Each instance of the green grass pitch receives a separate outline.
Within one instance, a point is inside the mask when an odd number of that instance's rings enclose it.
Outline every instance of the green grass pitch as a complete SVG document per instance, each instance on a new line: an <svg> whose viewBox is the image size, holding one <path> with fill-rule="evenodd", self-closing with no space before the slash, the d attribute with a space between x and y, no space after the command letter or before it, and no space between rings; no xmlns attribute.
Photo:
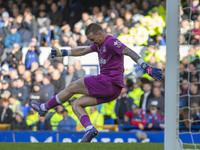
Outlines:
<svg viewBox="0 0 200 150"><path fill-rule="evenodd" d="M0 143L0 150L163 150L164 148L164 144L156 143Z"/></svg>
<svg viewBox="0 0 200 150"><path fill-rule="evenodd" d="M164 150L164 144L162 143L0 143L0 150ZM196 149L193 147L195 146L189 146L187 145L183 147L186 148ZM198 145L197 149L200 149L200 146Z"/></svg>

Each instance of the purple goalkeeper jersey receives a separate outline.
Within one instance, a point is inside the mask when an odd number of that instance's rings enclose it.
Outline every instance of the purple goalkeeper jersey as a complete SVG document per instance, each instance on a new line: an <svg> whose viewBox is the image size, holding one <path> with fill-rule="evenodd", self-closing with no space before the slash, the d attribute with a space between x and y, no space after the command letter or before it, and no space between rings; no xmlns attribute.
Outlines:
<svg viewBox="0 0 200 150"><path fill-rule="evenodd" d="M127 46L123 44L117 39L112 36L108 35L103 43L100 47L98 47L94 44L92 44L90 48L94 51L96 51L98 54L100 69L100 74L105 76L106 79L116 85L120 87L125 87L124 83L123 82L124 63L124 57L122 54L123 49Z"/></svg>

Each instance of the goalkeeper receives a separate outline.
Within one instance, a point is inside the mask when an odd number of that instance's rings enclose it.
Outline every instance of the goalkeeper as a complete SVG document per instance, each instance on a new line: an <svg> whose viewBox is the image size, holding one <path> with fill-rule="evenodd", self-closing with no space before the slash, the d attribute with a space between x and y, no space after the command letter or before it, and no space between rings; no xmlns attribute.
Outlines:
<svg viewBox="0 0 200 150"><path fill-rule="evenodd" d="M31 102L32 107L37 111L38 111L40 116L44 116L48 110L57 106L65 102L71 98L75 94L82 94L84 95L73 102L73 111L79 119L82 125L85 127L86 131L81 141L82 142L90 142L93 137L97 136L98 132L91 122L84 108L88 106L92 106L111 101L115 99L119 96L122 89L125 86L123 82L124 62L124 55L129 56L133 61L137 62L144 71L145 72L155 79L161 80L163 75L161 69L151 67L146 63L143 60L139 55L112 36L104 33L100 25L93 23L88 25L85 32L87 38L91 41L92 45L90 46L72 48L71 50L66 50L64 49L60 50L52 45L51 56L52 58L56 57L71 56L82 56L93 52L97 52L98 54L100 69L100 74L95 76L85 77L73 82L67 87L55 96L45 103L39 103L35 101Z"/></svg>

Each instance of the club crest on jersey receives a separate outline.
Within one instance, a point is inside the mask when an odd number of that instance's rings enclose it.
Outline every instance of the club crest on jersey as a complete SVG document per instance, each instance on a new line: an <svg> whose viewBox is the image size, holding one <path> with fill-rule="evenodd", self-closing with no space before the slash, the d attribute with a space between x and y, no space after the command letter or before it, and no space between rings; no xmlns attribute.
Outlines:
<svg viewBox="0 0 200 150"><path fill-rule="evenodd" d="M99 61L99 63L105 65L106 63L106 59L100 58Z"/></svg>
<svg viewBox="0 0 200 150"><path fill-rule="evenodd" d="M114 43L114 46L118 46L116 47L119 48L121 47L121 41L120 43L117 39Z"/></svg>
<svg viewBox="0 0 200 150"><path fill-rule="evenodd" d="M106 47L104 46L102 51L103 51L104 54L106 51Z"/></svg>

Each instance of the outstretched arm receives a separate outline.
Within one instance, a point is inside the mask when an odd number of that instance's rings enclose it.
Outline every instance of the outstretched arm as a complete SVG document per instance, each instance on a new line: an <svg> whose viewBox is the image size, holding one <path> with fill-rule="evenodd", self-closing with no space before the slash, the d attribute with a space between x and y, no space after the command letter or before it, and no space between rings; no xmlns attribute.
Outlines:
<svg viewBox="0 0 200 150"><path fill-rule="evenodd" d="M134 61L137 63L138 61L141 57L134 51L127 47L125 47L122 52L123 55L127 55L128 56Z"/></svg>
<svg viewBox="0 0 200 150"><path fill-rule="evenodd" d="M161 69L155 68L150 66L145 62L144 61L138 54L129 48L127 47L125 47L122 52L123 55L127 55L128 56L140 66L145 72L146 73L148 74L155 79L161 80L163 76L162 71Z"/></svg>
<svg viewBox="0 0 200 150"><path fill-rule="evenodd" d="M87 54L93 52L91 48L89 47L91 46L81 46L74 48L70 49L72 50L61 49L61 50L58 48L54 46L50 47L52 48L51 52L51 56L52 58L56 57L71 56L82 56Z"/></svg>

